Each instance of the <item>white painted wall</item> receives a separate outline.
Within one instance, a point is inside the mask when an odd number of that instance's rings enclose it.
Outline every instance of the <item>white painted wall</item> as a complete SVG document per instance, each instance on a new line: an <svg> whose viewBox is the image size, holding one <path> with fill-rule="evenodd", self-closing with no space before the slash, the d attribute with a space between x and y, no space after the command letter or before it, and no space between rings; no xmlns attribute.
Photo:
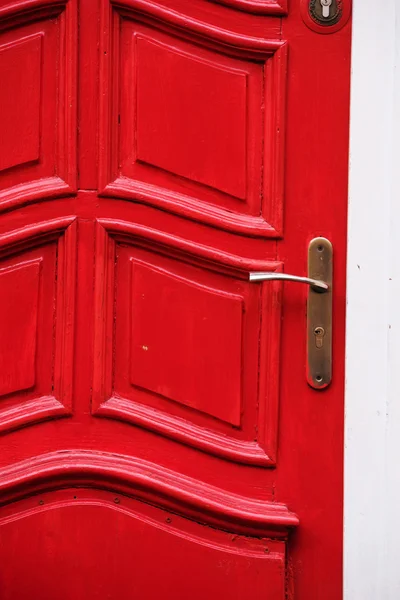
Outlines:
<svg viewBox="0 0 400 600"><path fill-rule="evenodd" d="M400 271L400 0L353 0L353 41L350 184L348 251L348 281L345 483L345 600L400 600Z"/></svg>

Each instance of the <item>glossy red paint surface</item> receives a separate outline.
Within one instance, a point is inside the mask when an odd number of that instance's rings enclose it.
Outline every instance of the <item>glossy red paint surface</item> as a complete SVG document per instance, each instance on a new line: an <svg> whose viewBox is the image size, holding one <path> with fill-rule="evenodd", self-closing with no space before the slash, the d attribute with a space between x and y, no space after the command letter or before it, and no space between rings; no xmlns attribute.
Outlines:
<svg viewBox="0 0 400 600"><path fill-rule="evenodd" d="M11 4L0 0L0 114L2 137L0 148L0 570L1 599L70 598L235 598L239 600L340 600L342 592L342 525L344 336L350 23L330 35L319 35L304 24L300 2L279 0L173 0L78 1L24 0ZM323 393L311 389L306 382L306 289L295 284L249 283L248 272L258 270L306 275L308 242L318 234L330 238L334 248L334 379Z"/></svg>

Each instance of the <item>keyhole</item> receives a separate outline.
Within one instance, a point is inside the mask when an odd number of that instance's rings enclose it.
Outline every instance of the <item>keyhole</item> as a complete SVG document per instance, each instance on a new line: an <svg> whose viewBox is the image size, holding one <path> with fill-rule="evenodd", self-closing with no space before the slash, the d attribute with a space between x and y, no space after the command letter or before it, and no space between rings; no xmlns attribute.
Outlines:
<svg viewBox="0 0 400 600"><path fill-rule="evenodd" d="M325 335L325 331L323 327L319 326L314 329L315 340L316 346L319 349L323 347L323 339Z"/></svg>
<svg viewBox="0 0 400 600"><path fill-rule="evenodd" d="M320 0L320 1L322 8L322 14L323 18L329 18L330 16L330 9L333 0Z"/></svg>

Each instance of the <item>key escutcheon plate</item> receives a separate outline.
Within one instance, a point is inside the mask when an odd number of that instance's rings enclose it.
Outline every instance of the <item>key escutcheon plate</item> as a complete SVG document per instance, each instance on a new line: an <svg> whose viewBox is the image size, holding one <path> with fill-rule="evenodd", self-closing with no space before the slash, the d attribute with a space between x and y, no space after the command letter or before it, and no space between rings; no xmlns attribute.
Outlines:
<svg viewBox="0 0 400 600"><path fill-rule="evenodd" d="M321 390L325 388L331 383L332 375L332 296L333 262L333 250L331 242L325 238L320 237L312 240L309 245L308 256L308 277L324 281L330 285L328 291L321 293L310 287L308 292L307 313L307 378L309 385L315 389Z"/></svg>
<svg viewBox="0 0 400 600"><path fill-rule="evenodd" d="M320 34L333 34L345 27L349 20L351 10L352 0L299 0L301 13L304 23L313 31Z"/></svg>

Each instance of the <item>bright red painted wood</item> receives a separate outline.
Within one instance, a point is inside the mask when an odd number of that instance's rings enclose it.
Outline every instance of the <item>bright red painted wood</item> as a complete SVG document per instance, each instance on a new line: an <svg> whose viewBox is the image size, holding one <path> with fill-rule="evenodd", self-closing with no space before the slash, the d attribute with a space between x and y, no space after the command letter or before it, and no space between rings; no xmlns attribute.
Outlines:
<svg viewBox="0 0 400 600"><path fill-rule="evenodd" d="M281 0L100 0L96 1L0 0L0 123L0 456L0 524L1 598L19 600L26 598L197 598L250 600L339 600L342 596L343 412L345 285L350 22L322 36L304 21L304 3ZM294 284L248 283L249 270L282 271L305 276L308 242L318 234L331 239L334 249L334 375L331 387L319 393L306 382L306 288Z"/></svg>
<svg viewBox="0 0 400 600"><path fill-rule="evenodd" d="M73 489L41 496L15 504L11 521L6 515L0 522L1 529L0 554L3 563L2 574L3 599L7 600L35 598L68 600L73 597L78 600L126 597L165 598L202 600L207 597L264 598L269 592L284 597L284 577L283 542L241 538L222 531L212 530L177 516L103 491L91 492L85 489ZM31 543L25 544L28 536Z"/></svg>

